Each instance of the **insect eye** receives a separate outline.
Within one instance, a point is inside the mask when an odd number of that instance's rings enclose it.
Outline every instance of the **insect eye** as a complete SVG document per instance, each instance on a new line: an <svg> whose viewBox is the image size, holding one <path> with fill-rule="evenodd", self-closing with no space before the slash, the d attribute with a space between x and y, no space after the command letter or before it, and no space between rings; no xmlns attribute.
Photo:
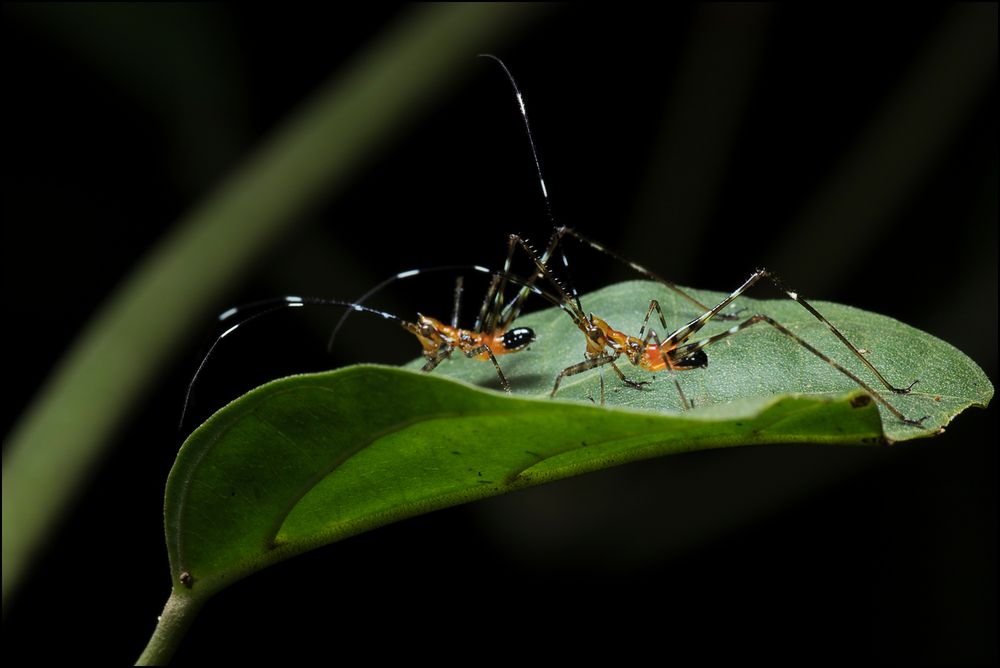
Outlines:
<svg viewBox="0 0 1000 668"><path fill-rule="evenodd" d="M536 339L535 333L530 328L520 327L507 332L503 335L502 342L505 350L510 351L518 350L525 347L531 343Z"/></svg>

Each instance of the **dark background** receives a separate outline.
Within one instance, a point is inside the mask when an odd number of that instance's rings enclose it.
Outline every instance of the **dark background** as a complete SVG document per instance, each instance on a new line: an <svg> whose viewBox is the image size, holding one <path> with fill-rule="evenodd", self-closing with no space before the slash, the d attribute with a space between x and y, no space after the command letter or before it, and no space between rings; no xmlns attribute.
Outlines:
<svg viewBox="0 0 1000 668"><path fill-rule="evenodd" d="M815 661L857 659L928 664L988 664L997 662L996 421L993 409L963 415L939 438L888 449L781 447L696 453L632 465L417 518L327 547L252 576L209 602L177 656L188 660L317 659L360 648L376 656L528 657L535 641L556 655L613 650L619 658L639 656ZM993 4L854 11L729 5L680 8L664 17L575 7L552 12L499 49L524 91L557 217L682 284L727 291L760 265L775 269L803 293L888 314L954 343L997 378L997 8ZM208 193L313 90L406 12L390 8L332 15L237 6L3 6L0 39L5 64L3 242L8 392L3 407L7 431L92 313L173 223ZM349 298L394 271L457 262L497 265L511 231L541 241L550 229L510 88L496 66L484 60L384 153L372 156L347 196L323 204L260 260L217 307L285 293ZM25 582L4 619L4 658L135 660L170 589L161 520L163 484L182 437L175 430L186 383L215 332L211 312L204 327L126 426ZM273 377L361 360L394 363L416 356L413 341L375 320L355 318L331 357L323 349L335 313L295 313L275 317L235 339L209 366L193 405L192 425L245 390ZM397 286L378 304L403 315L448 313L451 278ZM633 276L581 249L573 254L582 290Z"/></svg>

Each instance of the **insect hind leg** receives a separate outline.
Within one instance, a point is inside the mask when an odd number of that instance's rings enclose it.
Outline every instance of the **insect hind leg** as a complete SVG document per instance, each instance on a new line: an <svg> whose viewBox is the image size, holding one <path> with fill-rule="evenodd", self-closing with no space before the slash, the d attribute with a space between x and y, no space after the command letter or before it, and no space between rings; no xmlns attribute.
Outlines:
<svg viewBox="0 0 1000 668"><path fill-rule="evenodd" d="M844 334L840 331L824 316L796 292L785 287L779 277L774 273L764 269L763 273L772 283L778 289L791 299L799 304L829 329L831 333L835 336L871 371L887 390L902 395L909 394L919 380L914 380L906 388L893 386L858 348L851 343Z"/></svg>
<svg viewBox="0 0 1000 668"><path fill-rule="evenodd" d="M849 378L882 405L903 423L913 426L921 426L928 416L917 419L908 418L898 409L867 383L855 374L817 349L809 343L771 317L761 314L755 314L739 324L723 332L700 341L682 346L676 350L686 354L699 350L736 334L756 324L764 322L794 341L830 366Z"/></svg>
<svg viewBox="0 0 1000 668"><path fill-rule="evenodd" d="M701 312L707 312L711 308L683 290L680 286L639 264L587 237L572 228L565 226L558 227L557 233L560 239L567 235L575 239L580 243L608 256L619 262L628 266L637 273L649 279L660 283L684 300L696 307ZM722 320L737 320L743 308L731 313L719 313L715 316Z"/></svg>

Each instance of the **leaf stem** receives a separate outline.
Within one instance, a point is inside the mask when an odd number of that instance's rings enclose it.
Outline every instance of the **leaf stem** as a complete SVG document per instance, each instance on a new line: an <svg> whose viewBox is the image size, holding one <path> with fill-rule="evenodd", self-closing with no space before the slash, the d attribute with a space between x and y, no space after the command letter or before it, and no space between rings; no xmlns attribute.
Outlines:
<svg viewBox="0 0 1000 668"><path fill-rule="evenodd" d="M200 610L204 601L204 597L196 597L187 592L179 592L174 589L168 599L154 631L146 647L138 659L135 665L164 665L169 662L194 619Z"/></svg>

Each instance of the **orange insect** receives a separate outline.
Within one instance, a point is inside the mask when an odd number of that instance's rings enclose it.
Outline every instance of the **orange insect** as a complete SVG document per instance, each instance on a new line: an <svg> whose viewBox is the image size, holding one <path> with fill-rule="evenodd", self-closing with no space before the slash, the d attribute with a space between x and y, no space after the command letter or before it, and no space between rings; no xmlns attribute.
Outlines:
<svg viewBox="0 0 1000 668"><path fill-rule="evenodd" d="M859 377L768 316L758 313L719 334L693 342L687 342L712 319L736 320L740 313L722 313L731 303L765 276L788 297L801 305L820 321L874 374L886 389L896 394L908 394L917 380L904 388L893 386L863 354L828 320L794 291L787 290L773 274L763 269L755 271L747 281L714 307L709 308L671 282L567 227L556 225L522 94L511 72L498 57L486 55L501 66L513 88L529 141L548 216L555 228L549 245L540 257L517 235L511 235L504 276L508 276L513 248L520 247L533 260L535 270L530 280L524 283L519 298L533 288L533 283L543 276L560 294L559 306L569 314L586 339L585 360L563 370L557 377L550 395L554 397L563 378L609 364L626 386L640 389L649 382L628 379L616 363L622 355L634 366L653 372L666 372L670 374L685 409L691 407L674 372L705 368L709 362L704 348L758 323L767 323L855 382L904 423L918 426L925 418L914 420L908 418ZM569 236L628 265L639 273L662 284L701 310L701 314L661 340L654 330L646 328L655 310L663 328L667 329L666 320L658 301L651 300L638 335L632 336L616 329L599 317L584 312L575 288L565 289L551 272L548 263L563 236ZM568 268L565 252L560 248L561 261ZM604 383L601 375L601 403L604 404Z"/></svg>
<svg viewBox="0 0 1000 668"><path fill-rule="evenodd" d="M691 406L673 372L703 368L708 365L706 347L740 332L758 323L766 323L856 383L902 422L918 427L926 417L914 420L907 417L858 376L767 315L755 314L721 333L694 342L687 342L710 321L715 318L736 299L763 278L767 278L788 297L802 306L821 322L874 374L885 388L895 394L908 394L918 381L914 381L907 387L895 387L834 325L796 292L786 289L776 277L765 269L758 269L738 288L718 304L661 339L652 328L647 330L650 318L655 310L663 328L667 328L665 317L657 300L651 300L637 336L632 336L616 329L598 316L584 313L575 290L569 293L553 275L544 262L516 235L511 235L511 243L519 246L530 256L537 270L537 275L545 277L561 295L563 308L586 337L585 360L564 369L557 377L550 395L554 397L563 378L609 364L625 385L639 389L649 382L628 379L615 362L623 356L633 365L651 372L665 371L671 375L684 408ZM550 257L558 242L567 230L561 227L553 236L545 255ZM601 400L604 404L603 376L601 382Z"/></svg>
<svg viewBox="0 0 1000 668"><path fill-rule="evenodd" d="M352 312L368 313L395 322L418 339L426 362L421 370L429 373L456 350L468 358L493 363L503 391L510 393L511 387L498 362L497 357L523 350L536 339L534 331L526 327L512 327L513 320L519 315L523 299L519 296L504 308L500 289L501 276L482 266L449 267L402 272L382 283L380 287L394 280L414 276L423 271L453 270L463 268L491 275L491 282L473 330L458 327L459 311L462 288L461 277L456 284L453 316L450 325L418 313L414 323L391 313L368 307L354 301L310 297L286 296L258 301L244 306L231 308L220 314L219 319L225 321L251 310L257 311L234 324L216 338L199 364L188 386L181 415L182 426L196 382L209 359L222 340L241 327L261 317L279 310L309 305L342 307ZM528 291L542 294L536 287ZM553 297L547 296L550 301L557 302ZM374 290L364 296L370 296Z"/></svg>

